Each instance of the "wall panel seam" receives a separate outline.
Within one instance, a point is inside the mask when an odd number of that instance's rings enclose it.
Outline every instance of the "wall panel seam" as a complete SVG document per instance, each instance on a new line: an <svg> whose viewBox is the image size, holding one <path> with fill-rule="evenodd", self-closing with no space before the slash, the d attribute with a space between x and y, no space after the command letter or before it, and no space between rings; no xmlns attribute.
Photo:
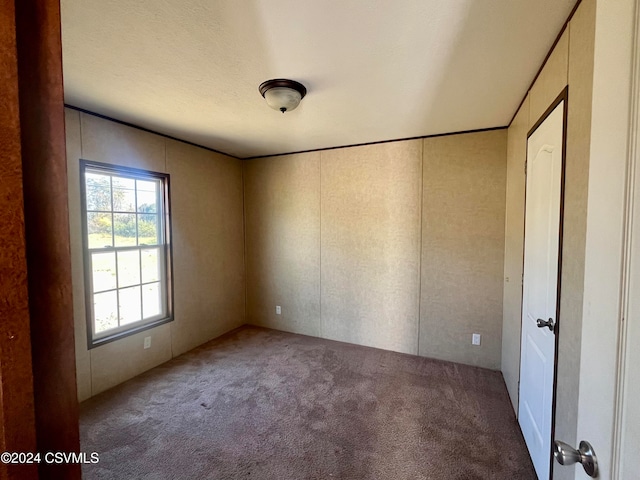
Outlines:
<svg viewBox="0 0 640 480"><path fill-rule="evenodd" d="M569 70L570 66L571 48L571 22L568 22L567 25L566 29L567 33L567 48L566 63L566 67L565 86L569 86Z"/></svg>
<svg viewBox="0 0 640 480"><path fill-rule="evenodd" d="M419 220L420 226L419 230L420 234L418 268L418 304L417 327L417 336L416 355L420 355L420 335L422 315L421 316L422 294L422 272L423 250L424 223L423 218L424 186L424 167L425 141L424 138L421 142L420 169L420 189Z"/></svg>
<svg viewBox="0 0 640 480"><path fill-rule="evenodd" d="M170 358L175 358L174 351L174 340L173 336L174 328L174 324L173 320L169 325L169 340L170 354ZM164 147L164 168L166 173L170 174L168 167L168 142L167 144L168 139L164 137L163 141ZM174 320L175 322L175 304L173 305L174 313ZM173 238L170 238L171 242L173 242ZM176 289L173 289L174 294ZM169 221L172 221L171 217Z"/></svg>
<svg viewBox="0 0 640 480"><path fill-rule="evenodd" d="M245 162L241 162L242 197L243 229L243 256L244 286L244 309L242 323L243 324L249 323L247 321L248 285L248 278L247 245L247 232L246 221L247 213L246 192L245 183L246 179L245 176L246 166Z"/></svg>
<svg viewBox="0 0 640 480"><path fill-rule="evenodd" d="M319 320L319 334L321 338L325 338L324 335L323 321L322 306L322 257L322 186L322 151L320 151L318 160L319 164L319 270Z"/></svg>

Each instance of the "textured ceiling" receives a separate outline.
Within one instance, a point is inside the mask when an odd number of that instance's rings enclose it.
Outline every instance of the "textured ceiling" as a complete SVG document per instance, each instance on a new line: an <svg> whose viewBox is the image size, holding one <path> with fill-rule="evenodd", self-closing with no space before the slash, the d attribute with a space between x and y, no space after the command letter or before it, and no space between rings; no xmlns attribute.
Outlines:
<svg viewBox="0 0 640 480"><path fill-rule="evenodd" d="M264 155L501 126L507 125L576 0L85 0L62 0L63 59L66 103L241 157ZM258 92L258 85L266 79L282 77L301 81L309 92L296 111L283 114L269 108Z"/></svg>

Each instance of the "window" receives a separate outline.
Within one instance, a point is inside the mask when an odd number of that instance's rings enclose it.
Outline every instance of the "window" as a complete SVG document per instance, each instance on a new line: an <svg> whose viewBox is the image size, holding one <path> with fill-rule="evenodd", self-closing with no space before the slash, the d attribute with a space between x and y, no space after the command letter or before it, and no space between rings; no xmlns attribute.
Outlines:
<svg viewBox="0 0 640 480"><path fill-rule="evenodd" d="M172 320L170 224L169 211L169 175L81 160L81 172L85 273L85 289L87 309L88 341L90 348Z"/></svg>

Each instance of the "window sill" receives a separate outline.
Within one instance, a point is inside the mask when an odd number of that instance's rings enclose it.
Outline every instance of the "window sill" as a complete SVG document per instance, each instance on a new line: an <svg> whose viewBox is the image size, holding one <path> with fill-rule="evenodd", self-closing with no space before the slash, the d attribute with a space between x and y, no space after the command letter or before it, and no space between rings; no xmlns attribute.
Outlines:
<svg viewBox="0 0 640 480"><path fill-rule="evenodd" d="M159 326L173 321L173 316L170 316L156 320L152 322L143 324L125 331L119 332L96 339L89 342L88 347L89 350L124 338Z"/></svg>

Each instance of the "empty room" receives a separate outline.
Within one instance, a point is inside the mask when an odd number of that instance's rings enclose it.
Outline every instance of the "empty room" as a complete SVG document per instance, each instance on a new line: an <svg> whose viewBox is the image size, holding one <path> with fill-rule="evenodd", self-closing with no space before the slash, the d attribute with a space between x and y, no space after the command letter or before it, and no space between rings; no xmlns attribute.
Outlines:
<svg viewBox="0 0 640 480"><path fill-rule="evenodd" d="M640 355L640 175L640 0L350 0L187 0L1 0L0 46L2 119L0 178L1 241L0 274L0 478L15 479L540 479L638 479L634 461L640 449Z"/></svg>

